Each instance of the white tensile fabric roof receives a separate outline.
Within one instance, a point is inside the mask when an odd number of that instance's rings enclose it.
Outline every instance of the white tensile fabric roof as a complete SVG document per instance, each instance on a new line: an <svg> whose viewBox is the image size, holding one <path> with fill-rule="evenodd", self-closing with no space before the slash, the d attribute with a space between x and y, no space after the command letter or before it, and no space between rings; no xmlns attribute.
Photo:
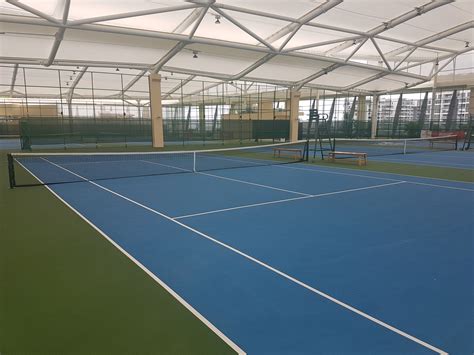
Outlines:
<svg viewBox="0 0 474 355"><path fill-rule="evenodd" d="M53 94L58 83L57 70L40 70L45 68L58 69L82 73L69 84L77 86L74 95L82 95L80 87L88 87L88 71L101 72L94 75L94 81L100 82L104 96L117 94L118 88L137 93L147 91L146 75L151 71L173 79L163 83L163 95L170 98L180 92L194 93L222 82L255 82L299 89L303 87L366 93L394 91L428 84L438 74L448 73L473 79L474 1L470 0L234 0L173 0L8 0L0 3L0 91L21 93L22 80L28 80L29 91L38 83L38 94ZM117 82L116 68L120 68L122 83ZM21 75L25 67L29 75Z"/></svg>

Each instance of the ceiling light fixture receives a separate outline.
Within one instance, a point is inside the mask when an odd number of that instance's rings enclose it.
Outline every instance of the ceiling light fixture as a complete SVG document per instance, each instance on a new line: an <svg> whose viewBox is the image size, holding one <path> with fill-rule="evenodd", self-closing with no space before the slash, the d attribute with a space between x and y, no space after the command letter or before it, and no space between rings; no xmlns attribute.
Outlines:
<svg viewBox="0 0 474 355"><path fill-rule="evenodd" d="M465 48L469 48L470 44L469 42L465 42Z"/></svg>
<svg viewBox="0 0 474 355"><path fill-rule="evenodd" d="M119 72L120 71L119 68L116 68L116 71Z"/></svg>
<svg viewBox="0 0 474 355"><path fill-rule="evenodd" d="M219 15L215 15L215 24L220 24L221 23L220 20L221 16Z"/></svg>
<svg viewBox="0 0 474 355"><path fill-rule="evenodd" d="M193 58L198 58L198 52L196 51L191 52L193 53Z"/></svg>

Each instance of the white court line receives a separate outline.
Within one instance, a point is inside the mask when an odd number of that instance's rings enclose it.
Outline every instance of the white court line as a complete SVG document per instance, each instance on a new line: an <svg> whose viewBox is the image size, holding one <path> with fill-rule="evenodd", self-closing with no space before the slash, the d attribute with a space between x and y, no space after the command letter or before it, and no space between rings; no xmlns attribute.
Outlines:
<svg viewBox="0 0 474 355"><path fill-rule="evenodd" d="M366 313L323 292L315 288L310 286L299 280L241 251L208 235L193 228L162 213L138 202L116 192L101 185L89 180L57 164L50 162L51 164L68 172L90 183L95 186L138 206L143 208L148 211L158 215L181 226L182 227L235 253L255 263L312 292L346 309L383 327L399 335L440 354L447 355L448 353L433 346L417 338Z"/></svg>
<svg viewBox="0 0 474 355"><path fill-rule="evenodd" d="M296 191L288 190L271 186L250 182L243 180L230 178L212 174L202 172L198 172L198 174L204 175L208 176L227 180L241 183L256 186L265 188L284 192L301 195L309 197L313 195L309 194Z"/></svg>
<svg viewBox="0 0 474 355"><path fill-rule="evenodd" d="M216 178L224 179L227 180L241 183L260 187L289 193L301 195L306 196L312 196L309 194L303 193L295 191L283 189L267 185L260 184L237 179L230 178L203 172L195 172L198 174ZM140 161L144 162L159 165L189 172L193 172L190 170L181 168L168 165L160 163L143 160Z"/></svg>
<svg viewBox="0 0 474 355"><path fill-rule="evenodd" d="M253 160L244 160L232 158L225 158L221 156L216 156L208 154L209 155L202 156L205 158L209 158L222 160L235 161L247 163L261 166L262 164L261 162L273 162L275 161L263 159L259 159L249 158Z"/></svg>
<svg viewBox="0 0 474 355"><path fill-rule="evenodd" d="M101 161L87 161L81 162L79 161L75 162L71 162L67 163L67 162L62 163L62 165L70 165L89 164L99 164L110 163L114 163L118 162L123 164L124 160L103 160Z"/></svg>
<svg viewBox="0 0 474 355"><path fill-rule="evenodd" d="M385 178L367 175L352 173L348 173L332 171L323 170L312 168L306 168L291 166L288 164L281 164L279 165L268 165L273 167L307 171L331 174L338 175L353 176L371 179L384 180L388 181L403 182L416 185L423 185L433 187L456 190L474 192L474 189L470 189L451 186L447 186L427 183L417 182L406 180L401 180L390 178ZM406 177L415 177L427 179L431 179L461 183L466 183L459 181L445 179L431 178L417 176L407 175L391 173L387 173L374 171L369 171L372 173L389 174ZM242 161L242 160L217 157L211 157L217 159L229 160L238 161ZM147 161L143 161L149 163L162 165L174 168L176 167L166 165ZM353 171L351 169L338 167L336 168L328 168L331 169L341 169ZM218 177L216 175L206 173L206 175ZM185 169L177 168L181 170L190 171ZM176 217L177 218L184 218L184 216ZM232 180L234 179L227 178L226 179ZM255 163L251 162L253 164L259 164ZM240 182L244 182L241 179ZM200 174L205 174L201 172Z"/></svg>
<svg viewBox="0 0 474 355"><path fill-rule="evenodd" d="M285 168L290 169L311 171L313 172L322 173L342 175L362 177L367 178L387 180L398 181L404 181L409 184L423 185L440 188L457 190L466 191L474 191L474 189L470 189L457 187L426 183L410 181L408 180L399 180L388 178L383 178L370 176L366 176L361 174L355 174L330 171L315 169L309 169L292 167L285 165L274 165L274 167ZM431 178L425 177L406 175L400 174L377 172L383 174L390 174L402 176L407 177L415 177L427 179L431 179L447 181L461 183L473 184L474 183L451 180ZM337 169L343 169L347 170L352 171L352 169L342 168L335 168ZM375 170L370 172L376 172Z"/></svg>
<svg viewBox="0 0 474 355"><path fill-rule="evenodd" d="M474 192L474 189L470 189L457 187L449 186L445 186L434 184L417 182L407 181L407 183L411 184L424 186L437 187L437 188L442 187L446 189L458 190L463 191Z"/></svg>
<svg viewBox="0 0 474 355"><path fill-rule="evenodd" d="M295 170L311 171L331 174L338 175L342 175L349 176L347 175L353 176L366 178L373 179L389 181L405 181L403 180L389 178L385 178L372 176L369 176L361 174L351 174L340 172L330 171L315 169L310 169L299 167L290 166L284 165L275 165L275 167L284 168Z"/></svg>
<svg viewBox="0 0 474 355"><path fill-rule="evenodd" d="M165 164L161 163L154 162L146 160L138 160L141 162L157 165L159 165L175 169L182 171L184 171L192 173L193 171L191 170L178 167Z"/></svg>
<svg viewBox="0 0 474 355"><path fill-rule="evenodd" d="M312 171L333 174L364 177L365 178L377 179L391 181L405 181L391 178L385 178L367 175L359 174L351 174L339 172L332 171L328 171L316 169L311 169L299 168L292 166L295 164L269 164L268 166L290 169ZM386 174L399 176L406 177L436 180L458 183L474 184L474 182L468 182L446 179L430 177L413 175L409 175L387 172L382 172L370 170L369 173ZM452 189L457 189L464 190L466 189L442 185L430 184L430 186L434 187ZM210 157L216 159L231 160L243 162L247 162L243 160L234 159L218 157ZM338 167L327 167L327 169L339 169L344 170L355 171L353 169ZM410 181L406 181L407 183L416 184L423 184ZM256 165L261 165L261 164L254 162L248 162ZM271 160L267 160L261 159L264 161L272 162ZM467 189L468 192L472 190ZM296 164L302 164L301 162ZM312 164L307 166L313 166Z"/></svg>
<svg viewBox="0 0 474 355"><path fill-rule="evenodd" d="M307 196L303 196L291 198L270 201L252 204L244 205L233 207L215 210L202 212L198 213L173 217L174 220L192 217L223 212L234 210L249 208L267 205L276 204L292 201L306 199L314 197L315 196L309 195Z"/></svg>
<svg viewBox="0 0 474 355"><path fill-rule="evenodd" d="M372 189L401 184L405 183L405 181L400 181L381 185L377 185L365 187L331 192L311 195L300 197L271 201L259 203L245 205L228 208L215 210L176 217L173 217L173 219L180 219L192 217L223 212L234 210L256 207L266 205L282 203L292 201L304 199L314 198L327 196L339 194L352 192Z"/></svg>
<svg viewBox="0 0 474 355"><path fill-rule="evenodd" d="M87 223L121 252L163 288L197 318L236 352L243 355L246 353L230 339L185 300L169 286L130 254L99 228L77 210L73 207L48 186L44 185L51 193ZM49 163L62 169L96 186L106 190L107 189L69 170L46 159L42 158ZM40 178L39 178L23 165L24 164L19 163L22 167L41 183L44 184Z"/></svg>
<svg viewBox="0 0 474 355"><path fill-rule="evenodd" d="M362 175L363 174L344 173L340 172L328 171L316 169L308 169L297 167L285 165L274 165L274 167L278 167L296 170L300 170L318 172L331 174L353 176L374 179L382 180L393 181L401 183L406 183L424 186L437 187L448 189L458 190L465 191L474 192L474 189L470 189L450 186L446 186L434 184L410 181L401 180ZM269 188L278 189L273 187L264 185L256 184L240 180L223 177L217 175L199 172L200 174L241 182ZM185 171L192 172L189 170L175 167L159 163L152 162L148 161L142 161L148 163L161 165ZM308 197L324 196L324 194L320 195L310 195L292 191L280 189L280 190L293 193L305 195ZM290 201L296 199L283 199L285 200L274 201L263 203L264 204L276 203ZM184 218L193 216L195 215L190 215L186 216L180 216L174 218ZM223 211L227 209L217 210L215 211ZM248 205L248 207L252 207L255 205ZM337 169L343 169L342 167ZM405 174L400 176L406 176ZM384 184L379 186L385 186ZM237 209L236 207L231 209ZM353 191L351 190L345 190L348 191Z"/></svg>
<svg viewBox="0 0 474 355"><path fill-rule="evenodd" d="M366 170L366 172L371 173L379 174L392 175L400 176L404 177L419 178L427 180L437 180L457 183L470 184L474 184L474 182L470 182L455 180L439 178L423 176L413 175L399 174L401 173L386 172L371 170ZM334 169L350 171L354 171L354 169L347 168L341 167L325 167L329 169ZM364 176L369 178L377 178L377 177L361 175L359 176ZM321 171L323 170L309 169L304 169L307 170L312 170ZM317 166L315 165L311 165L307 164L307 166ZM286 166L280 165L277 166L284 167ZM290 168L292 167L288 167L286 168ZM388 179L390 178L386 178L384 179ZM439 185L443 187L445 186Z"/></svg>

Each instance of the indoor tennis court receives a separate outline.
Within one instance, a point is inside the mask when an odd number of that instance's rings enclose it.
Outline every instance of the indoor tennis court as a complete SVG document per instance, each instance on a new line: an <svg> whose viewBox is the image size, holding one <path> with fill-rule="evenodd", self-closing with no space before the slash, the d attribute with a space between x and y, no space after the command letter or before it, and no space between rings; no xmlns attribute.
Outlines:
<svg viewBox="0 0 474 355"><path fill-rule="evenodd" d="M474 5L472 0L123 0L118 2L86 0L4 0L0 7L0 355L94 354L234 354L343 355L474 354L474 221Z"/></svg>

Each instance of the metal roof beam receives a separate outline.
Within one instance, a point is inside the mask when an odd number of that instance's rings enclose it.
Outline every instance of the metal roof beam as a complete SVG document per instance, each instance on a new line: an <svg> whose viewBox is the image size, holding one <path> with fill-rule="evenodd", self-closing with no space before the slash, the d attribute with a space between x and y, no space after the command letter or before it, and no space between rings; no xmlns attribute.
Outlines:
<svg viewBox="0 0 474 355"><path fill-rule="evenodd" d="M416 17L420 16L440 7L454 2L456 0L431 0L430 2L423 5L419 7L415 7L414 9L383 23L369 31L368 35L373 36L379 34L387 30L395 27Z"/></svg>
<svg viewBox="0 0 474 355"><path fill-rule="evenodd" d="M472 50L471 48L459 51L454 55L450 54L431 61L427 61L425 64L438 61L440 60L449 59L443 66L439 68L427 77L416 82L411 84L405 85L404 88L410 88L431 80L436 75L453 60L458 56L462 54ZM380 73L370 78L361 81L346 87L347 88L353 88L362 85L366 83L380 78L386 75L380 75L384 73ZM398 88L387 92L392 92L400 90L402 88ZM398 71L396 71L392 74L399 75ZM404 69L399 69L402 70Z"/></svg>
<svg viewBox="0 0 474 355"><path fill-rule="evenodd" d="M43 65L48 66L50 66L53 62L55 58L58 51L60 45L63 39L66 28L59 28L55 35L55 39L48 58L45 64ZM62 23L63 25L67 24L67 22L70 6L70 0L64 0L63 5L64 5L63 12Z"/></svg>
<svg viewBox="0 0 474 355"><path fill-rule="evenodd" d="M44 19L53 24L60 24L60 21L55 18L44 13L32 7L22 3L20 1L14 0L6 0L7 4L8 3L24 10L39 17Z"/></svg>
<svg viewBox="0 0 474 355"><path fill-rule="evenodd" d="M153 73L158 73L164 65L183 49L188 43L188 41L192 39L199 26L208 10L210 5L200 9L199 16L195 20L195 24L189 35L187 36L186 41L180 41L157 62L152 68Z"/></svg>
<svg viewBox="0 0 474 355"><path fill-rule="evenodd" d="M223 11L218 7L213 5L211 8L223 17L225 18L246 33L268 48L273 51L277 50L269 43L265 40L260 37L259 36L236 20L231 16L225 12Z"/></svg>
<svg viewBox="0 0 474 355"><path fill-rule="evenodd" d="M74 28L82 30L118 34L145 37L157 38L180 41L186 42L188 44L192 43L246 50L264 53L276 53L284 56L336 63L346 64L349 66L379 71L384 71L390 73L391 71L385 68L356 62L352 62L345 63L344 59L340 59L326 56L303 53L288 52L280 52L260 46L239 43L207 38L195 38L190 39L186 36L179 34L174 34L123 28L111 26L97 25L83 25L74 27L59 24L54 26L62 26L68 28ZM10 16L4 16L0 15L0 21L15 23L36 24L46 26L53 26L51 24L35 19L14 19ZM420 76L412 73L401 74L409 77L420 78ZM125 67L135 67L133 65Z"/></svg>
<svg viewBox="0 0 474 355"><path fill-rule="evenodd" d="M391 70L393 70L392 69L386 58L375 40L374 39L373 37L370 37L370 39L377 51L383 61L388 69Z"/></svg>
<svg viewBox="0 0 474 355"><path fill-rule="evenodd" d="M379 73L361 80L357 82L344 87L344 90L350 90L370 82L381 78L388 74L384 73Z"/></svg>
<svg viewBox="0 0 474 355"><path fill-rule="evenodd" d="M15 64L13 71L10 87L10 92L13 93L15 86L17 75L19 67L19 64Z"/></svg>
<svg viewBox="0 0 474 355"><path fill-rule="evenodd" d="M143 70L138 74L124 87L123 91L125 92L129 90L149 71L147 70Z"/></svg>
<svg viewBox="0 0 474 355"><path fill-rule="evenodd" d="M397 69L394 73L397 74L402 74L406 73L405 71L411 68L420 66L425 64L432 63L437 62L435 61L443 60L449 58L454 55L460 55L470 51L474 50L474 48L470 47L459 51L441 56L438 57L413 64L407 65L402 68Z"/></svg>
<svg viewBox="0 0 474 355"><path fill-rule="evenodd" d="M155 9L143 10L125 13L103 16L96 17L85 19L70 21L69 24L73 26L96 23L96 22L100 22L109 21L127 18L156 14L183 10L192 9L199 7L199 5L191 4L187 4L185 5L174 6L168 7Z"/></svg>
<svg viewBox="0 0 474 355"><path fill-rule="evenodd" d="M301 80L295 84L295 89L298 91L307 83L312 81L316 79L321 76L325 75L334 70L342 66L341 64L334 64L330 66L321 70L314 74L308 77Z"/></svg>
<svg viewBox="0 0 474 355"><path fill-rule="evenodd" d="M276 56L276 54L272 53L266 55L248 67L237 74L232 76L232 80L237 80L243 77L254 70L261 66Z"/></svg>
<svg viewBox="0 0 474 355"><path fill-rule="evenodd" d="M358 40L358 39L365 38L360 36L349 36L351 37L346 37L338 39L319 42L317 43L313 43L285 49L282 50L283 53L313 48L323 46L325 45L338 43L342 42Z"/></svg>
<svg viewBox="0 0 474 355"><path fill-rule="evenodd" d="M80 71L75 79L72 84L69 90L66 95L68 104L70 104L72 100L74 92L75 89L78 84L86 72L88 68L87 66L84 66Z"/></svg>
<svg viewBox="0 0 474 355"><path fill-rule="evenodd" d="M474 27L474 21L470 21L440 32L415 42L411 44L408 44L404 46L386 53L386 57L391 57L405 52L411 49L412 46L421 47L425 46L430 43L447 37L460 32Z"/></svg>
<svg viewBox="0 0 474 355"><path fill-rule="evenodd" d="M375 27L368 31L367 34L370 38L387 30L395 27L416 17L426 13L439 7L454 2L454 0L433 0L428 3L419 7L415 7L414 9L392 19L382 23L382 24ZM325 53L329 55L337 53L343 50L348 48L352 45L350 42L346 42L335 47Z"/></svg>
<svg viewBox="0 0 474 355"><path fill-rule="evenodd" d="M182 33L193 23L198 19L201 13L201 8L196 8L171 32L176 33Z"/></svg>
<svg viewBox="0 0 474 355"><path fill-rule="evenodd" d="M186 46L188 44L185 42L178 42L175 46L168 51L162 58L152 66L151 71L154 73L158 73L166 63L170 60Z"/></svg>
<svg viewBox="0 0 474 355"><path fill-rule="evenodd" d="M281 51L302 26L324 13L341 3L344 0L326 0L326 2L320 5L299 18L297 23L291 23L285 26L265 39L270 43L276 42L276 41L289 34L288 38L282 44L279 49Z"/></svg>
<svg viewBox="0 0 474 355"><path fill-rule="evenodd" d="M366 38L357 44L357 45L355 49L351 52L347 58L345 58L345 62L347 63L358 51L363 45L367 42L368 38Z"/></svg>
<svg viewBox="0 0 474 355"><path fill-rule="evenodd" d="M394 70L397 70L408 58L409 57L416 51L417 47L415 45L407 54L403 59L402 58L396 66L395 64Z"/></svg>
<svg viewBox="0 0 474 355"><path fill-rule="evenodd" d="M193 80L196 76L197 75L190 75L189 77L183 80L177 85L172 89L163 95L164 98L168 97L175 92L179 90L188 83Z"/></svg>

